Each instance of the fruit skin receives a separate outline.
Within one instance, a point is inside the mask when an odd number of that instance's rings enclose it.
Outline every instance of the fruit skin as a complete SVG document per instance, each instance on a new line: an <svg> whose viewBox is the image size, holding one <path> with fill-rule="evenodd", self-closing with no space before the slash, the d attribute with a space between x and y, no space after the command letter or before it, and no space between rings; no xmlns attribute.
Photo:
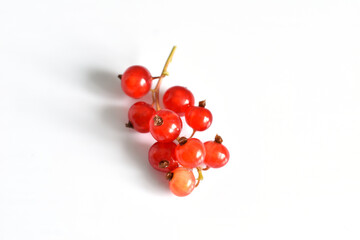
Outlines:
<svg viewBox="0 0 360 240"><path fill-rule="evenodd" d="M157 143L153 144L149 150L148 157L149 162L152 167L157 170L163 172L167 172L172 171L179 167L179 165L176 159L175 153L175 149L177 145L173 142L166 143L156 142ZM159 167L159 163L163 161L167 161L168 162L168 166L163 168Z"/></svg>
<svg viewBox="0 0 360 240"><path fill-rule="evenodd" d="M155 113L156 112L154 108L149 104L145 102L139 101L141 102L137 102L130 107L128 113L128 118L132 125L135 130L141 133L145 133L149 132L149 123L150 119Z"/></svg>
<svg viewBox="0 0 360 240"><path fill-rule="evenodd" d="M193 190L195 187L195 177L192 171L185 168L179 167L172 171L173 175L171 180L169 182L169 187L172 193L176 195L177 196L181 197L189 195Z"/></svg>
<svg viewBox="0 0 360 240"><path fill-rule="evenodd" d="M222 144L214 141L208 141L204 143L204 145L206 150L206 154L204 162L207 166L214 168L218 168L222 167L228 163L230 156L228 149Z"/></svg>
<svg viewBox="0 0 360 240"><path fill-rule="evenodd" d="M175 150L176 158L180 164L181 165L186 168L194 168L198 167L203 164L205 158L206 152L204 144L198 139L194 138L189 138L191 139L187 139L186 143L182 145L178 144Z"/></svg>
<svg viewBox="0 0 360 240"><path fill-rule="evenodd" d="M207 109L203 107L200 107L194 106L188 108L185 113L185 119L188 125L197 131L203 131L207 129L211 126L212 120L213 118L211 112Z"/></svg>
<svg viewBox="0 0 360 240"><path fill-rule="evenodd" d="M174 112L170 110L164 109L157 111L151 118L149 124L150 128L150 132L155 139L156 140L160 142L171 142L175 140L179 135L181 131L182 125L182 123L180 117Z"/></svg>
<svg viewBox="0 0 360 240"><path fill-rule="evenodd" d="M180 116L184 116L186 111L188 107L193 106L194 106L194 97L192 93L187 88L180 86L176 86L169 88L165 93L163 97L163 101L165 108L169 109L175 112Z"/></svg>
<svg viewBox="0 0 360 240"><path fill-rule="evenodd" d="M153 78L152 77L150 73L145 67L137 65L135 65L130 67L122 74L121 81L121 86L124 92L129 96L135 98L140 98L147 94L150 90Z"/></svg>

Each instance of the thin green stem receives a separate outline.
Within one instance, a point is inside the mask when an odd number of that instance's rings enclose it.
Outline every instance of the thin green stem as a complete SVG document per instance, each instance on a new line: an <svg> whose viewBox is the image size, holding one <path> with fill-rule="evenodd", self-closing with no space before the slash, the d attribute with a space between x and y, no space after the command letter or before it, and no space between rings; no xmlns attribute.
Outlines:
<svg viewBox="0 0 360 240"><path fill-rule="evenodd" d="M155 105L157 111L159 111L161 109L159 101L159 94L160 86L162 81L165 76L168 76L168 74L167 70L168 66L172 60L174 54L176 49L176 46L174 46L171 51L168 57L166 62L165 63L162 73L160 77L158 77L158 81L154 89L153 90L153 105Z"/></svg>
<svg viewBox="0 0 360 240"><path fill-rule="evenodd" d="M198 186L201 180L203 180L202 169L199 167L195 168L197 169L198 175L197 182L195 186L196 188Z"/></svg>

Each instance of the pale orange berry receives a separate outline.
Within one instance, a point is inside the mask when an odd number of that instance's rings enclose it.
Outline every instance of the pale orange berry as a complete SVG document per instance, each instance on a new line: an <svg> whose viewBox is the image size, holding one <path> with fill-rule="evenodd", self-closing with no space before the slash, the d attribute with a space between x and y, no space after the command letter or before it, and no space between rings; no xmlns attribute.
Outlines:
<svg viewBox="0 0 360 240"><path fill-rule="evenodd" d="M180 197L189 195L193 190L195 187L195 177L192 171L185 168L180 167L171 172L170 177L169 186L172 193Z"/></svg>

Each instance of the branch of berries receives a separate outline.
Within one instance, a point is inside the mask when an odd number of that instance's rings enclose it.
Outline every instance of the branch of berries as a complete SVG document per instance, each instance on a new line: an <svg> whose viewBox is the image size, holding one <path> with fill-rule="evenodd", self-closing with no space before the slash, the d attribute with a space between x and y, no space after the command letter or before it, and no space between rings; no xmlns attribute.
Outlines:
<svg viewBox="0 0 360 240"><path fill-rule="evenodd" d="M175 86L168 89L163 96L163 103L166 109L161 109L159 97L159 92L162 80L168 75L167 68L173 57L176 47L174 46L167 60L160 76L156 77L152 77L150 73L145 67L136 65L128 68L123 74L118 76L121 80L121 86L124 92L129 96L137 99L142 97L151 91L152 97L152 104L141 101L137 102L131 106L128 112L129 122L125 125L141 133L146 133L150 132L157 142L150 147L148 155L150 165L157 170L166 173L166 177L169 181L170 190L177 196L187 196L198 186L203 177L202 171L211 168L219 168L225 165L229 160L230 155L226 147L222 144L223 139L217 134L214 141L208 141L204 143L198 139L193 137L196 131L203 131L209 128L212 122L212 113L207 109L205 101L200 101L198 106L194 106L194 96L187 88L180 86ZM184 116L186 123L194 130L189 138L183 137L179 137L183 126L180 116ZM154 89L151 90L152 80L159 79ZM193 171L195 168L199 174L196 180Z"/></svg>

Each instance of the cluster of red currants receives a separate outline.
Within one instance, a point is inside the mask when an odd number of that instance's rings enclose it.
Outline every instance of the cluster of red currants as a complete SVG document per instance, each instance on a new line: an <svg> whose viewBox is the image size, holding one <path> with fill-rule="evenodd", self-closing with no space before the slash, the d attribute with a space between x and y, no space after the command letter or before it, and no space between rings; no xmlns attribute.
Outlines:
<svg viewBox="0 0 360 240"><path fill-rule="evenodd" d="M119 77L121 80L121 86L124 92L129 96L133 98L141 98L151 91L153 103L149 104L143 101L137 102L131 106L128 112L129 121L126 126L132 128L141 133L146 133L150 132L157 142L150 147L148 155L149 162L153 168L159 171L167 173L166 176L169 181L170 190L177 196L185 196L191 193L203 178L202 171L211 168L218 168L223 166L229 161L229 152L226 147L222 144L222 138L216 134L215 141L208 141L204 143L198 139L193 137L196 131L203 131L209 128L212 122L212 115L210 111L205 108L205 101L199 102L199 106L194 106L194 96L186 87L175 86L168 89L163 96L163 104L166 109L161 109L159 101L159 91L161 82L164 77L168 75L167 70L168 65L171 61L176 47L174 47L171 52L168 59L165 64L162 74L158 77L152 77L149 71L144 66L131 66ZM183 137L179 137L183 126L181 117L185 117L186 122L194 131L189 138ZM156 87L151 89L153 79L158 79ZM196 180L192 170L197 169L198 175Z"/></svg>

